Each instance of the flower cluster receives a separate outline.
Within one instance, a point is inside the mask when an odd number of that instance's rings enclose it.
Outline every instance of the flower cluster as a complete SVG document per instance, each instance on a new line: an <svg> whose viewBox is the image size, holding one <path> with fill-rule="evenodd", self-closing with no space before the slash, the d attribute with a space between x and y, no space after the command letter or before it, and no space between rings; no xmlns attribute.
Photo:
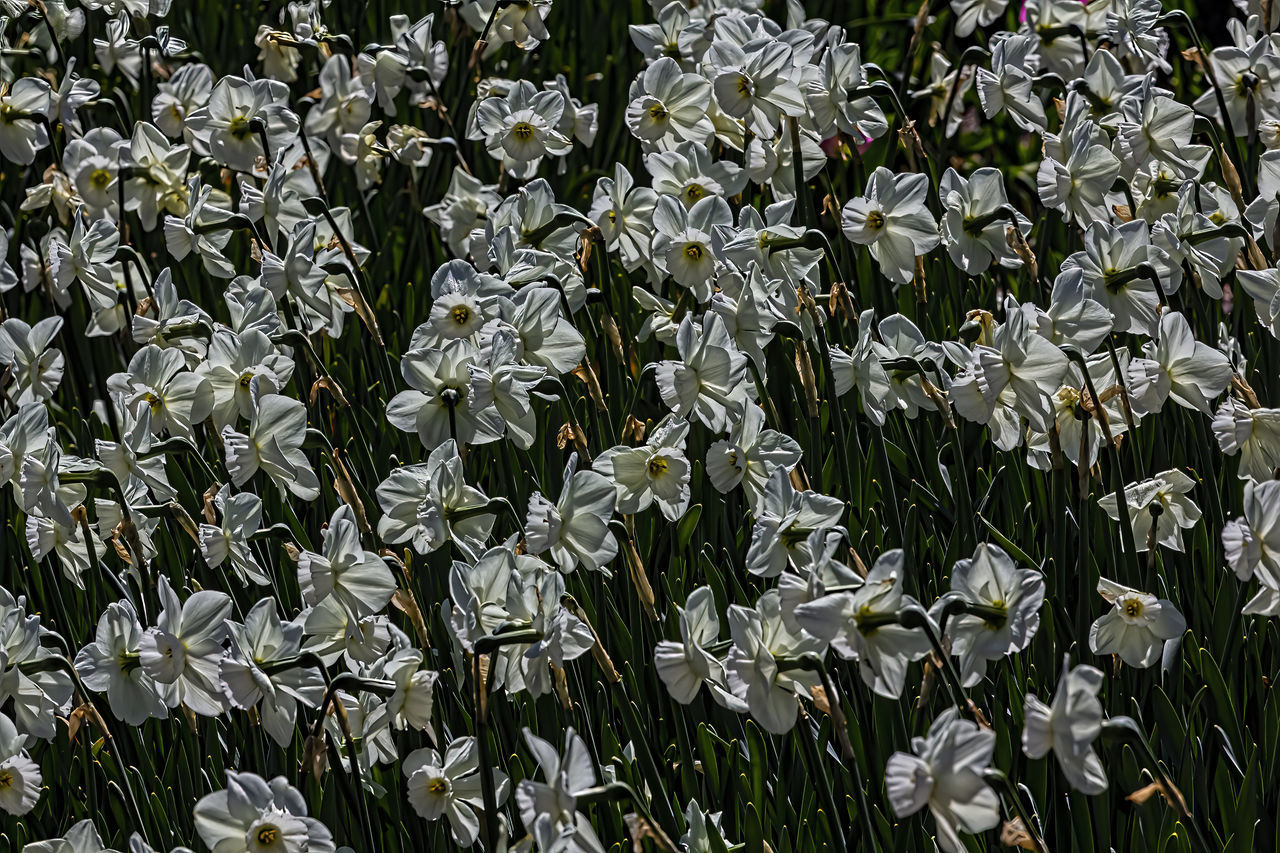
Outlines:
<svg viewBox="0 0 1280 853"><path fill-rule="evenodd" d="M1138 761L1199 846L1225 842L1204 821L1230 790L1254 797L1259 753L1231 702L1210 652L1264 659L1278 650L1265 618L1280 615L1280 410L1262 402L1280 393L1280 36L1269 4L1248 3L1211 50L1188 15L1151 0L953 0L921 6L895 60L872 27L824 19L797 0L651 0L652 19L627 25L628 44L579 47L606 71L565 58L603 24L570 0L463 0L419 15L324 0L261 4L243 45L205 28L215 4L141 0L0 0L0 475L9 537L0 547L0 804L31 852L204 847L216 853L327 853L439 844L497 850L602 853L628 840L638 850L817 849L885 849L892 815L954 853L991 828L1029 850L1067 849L1082 820L1064 791L1099 798ZM1193 707L1185 679L1205 675L1236 777L1223 770L1191 810L1136 718L1156 681ZM60 781L92 796L88 819L69 822ZM1167 747L1174 706L1161 688L1149 707ZM98 806L104 776L124 816Z"/></svg>

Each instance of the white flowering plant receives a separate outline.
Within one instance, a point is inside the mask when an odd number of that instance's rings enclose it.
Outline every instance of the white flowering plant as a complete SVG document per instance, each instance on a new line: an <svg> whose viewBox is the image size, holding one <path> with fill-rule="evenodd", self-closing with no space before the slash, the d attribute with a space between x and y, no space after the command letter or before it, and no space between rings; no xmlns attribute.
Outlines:
<svg viewBox="0 0 1280 853"><path fill-rule="evenodd" d="M22 853L319 853L470 849L501 853L1075 850L1248 851L1276 847L1280 718L1274 687L1280 604L1280 3L1156 0L655 0L605 4L576 0L0 0L0 841Z"/></svg>

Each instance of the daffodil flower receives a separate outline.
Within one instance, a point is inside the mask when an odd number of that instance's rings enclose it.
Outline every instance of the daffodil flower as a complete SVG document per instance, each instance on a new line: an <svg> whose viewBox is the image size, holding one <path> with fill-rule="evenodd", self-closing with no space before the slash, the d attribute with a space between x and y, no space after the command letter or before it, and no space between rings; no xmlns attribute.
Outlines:
<svg viewBox="0 0 1280 853"><path fill-rule="evenodd" d="M995 827L1000 822L1000 800L996 792L987 786L982 774L991 762L996 743L996 732L960 718L958 710L953 707L939 715L932 724L926 737L913 738L911 753L899 751L891 756L886 767L885 782L891 807L897 816L905 817L928 806L935 820L938 846L946 853L960 853L967 849L960 832L975 834Z"/></svg>
<svg viewBox="0 0 1280 853"><path fill-rule="evenodd" d="M1135 545L1138 551L1149 550L1151 529L1155 527L1157 535L1156 543L1177 551L1183 551L1182 530L1194 528L1200 520L1202 512L1187 495L1195 486L1195 482L1181 470L1173 469L1158 474L1152 478L1128 485L1124 491L1128 522L1132 525ZM1113 520L1121 521L1115 494L1106 494L1097 502Z"/></svg>
<svg viewBox="0 0 1280 853"><path fill-rule="evenodd" d="M870 178L863 196L849 200L842 210L841 224L845 236L854 244L867 246L885 278L896 284L906 284L912 280L916 257L926 254L939 244L940 238L937 224L925 204L929 181L925 175L909 173L895 174L883 167L877 167Z"/></svg>
<svg viewBox="0 0 1280 853"><path fill-rule="evenodd" d="M247 436L227 426L221 431L227 467L235 486L244 486L259 469L265 470L279 488L304 500L313 500L320 495L319 480L302 448L306 435L306 410L301 401L276 394L264 394L258 398Z"/></svg>
<svg viewBox="0 0 1280 853"><path fill-rule="evenodd" d="M268 781L253 773L226 770L226 789L205 795L196 804L194 812L196 830L207 847L220 853L334 853L335 849L331 833L319 820L307 816L306 800L282 775Z"/></svg>
<svg viewBox="0 0 1280 853"><path fill-rule="evenodd" d="M1024 708L1025 720L1022 738L1023 749L1030 758L1042 758L1052 750L1062 771L1073 788L1089 795L1101 794L1108 786L1105 771L1093 745L1100 733L1104 717L1102 705L1097 696L1103 683L1103 672L1085 664L1071 669L1068 656L1064 656L1064 663L1057 691L1050 706L1045 704L1033 694L1026 695Z"/></svg>
<svg viewBox="0 0 1280 853"><path fill-rule="evenodd" d="M1171 601L1116 583L1105 578L1099 578L1098 591L1113 609L1094 622L1089 632L1089 648L1097 655L1117 655L1126 663L1137 668L1148 668L1158 661L1167 644L1178 640L1186 629L1186 621Z"/></svg>
<svg viewBox="0 0 1280 853"><path fill-rule="evenodd" d="M405 775L408 800L420 817L431 821L447 818L454 841L462 847L472 846L479 836L480 814L484 810L477 743L474 737L462 737L454 740L449 744L443 757L433 749L418 749L406 755L401 766ZM505 802L511 783L504 773L496 770L492 772L498 804Z"/></svg>

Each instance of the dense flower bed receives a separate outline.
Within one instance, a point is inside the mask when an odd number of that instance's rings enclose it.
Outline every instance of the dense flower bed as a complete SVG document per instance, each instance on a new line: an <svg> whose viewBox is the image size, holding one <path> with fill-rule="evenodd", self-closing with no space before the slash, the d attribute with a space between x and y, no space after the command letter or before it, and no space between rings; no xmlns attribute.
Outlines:
<svg viewBox="0 0 1280 853"><path fill-rule="evenodd" d="M198 849L242 853L450 849L581 851L1037 850L1255 850L1275 846L1280 703L1271 693L1280 636L1280 345L1280 2L1188 13L1150 0L937 0L918 6L790 0L463 0L457 3L0 0L0 482L0 807L7 847L37 853Z"/></svg>

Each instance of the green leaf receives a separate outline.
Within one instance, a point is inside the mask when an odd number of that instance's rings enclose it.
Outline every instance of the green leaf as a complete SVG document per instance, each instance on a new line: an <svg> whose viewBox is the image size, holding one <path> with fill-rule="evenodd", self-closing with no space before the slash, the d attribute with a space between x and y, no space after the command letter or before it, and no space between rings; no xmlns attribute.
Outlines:
<svg viewBox="0 0 1280 853"><path fill-rule="evenodd" d="M680 549L688 548L702 514L702 504L696 504L689 508L677 524L677 541Z"/></svg>

